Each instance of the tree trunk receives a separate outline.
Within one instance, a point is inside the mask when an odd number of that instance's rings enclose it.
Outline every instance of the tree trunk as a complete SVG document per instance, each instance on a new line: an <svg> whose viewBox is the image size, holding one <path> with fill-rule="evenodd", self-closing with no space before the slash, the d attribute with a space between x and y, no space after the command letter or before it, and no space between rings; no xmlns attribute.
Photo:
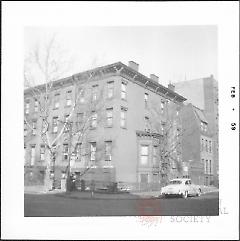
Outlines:
<svg viewBox="0 0 240 241"><path fill-rule="evenodd" d="M53 182L50 176L51 161L52 159L50 154L46 155L46 167L44 181L44 187L45 191L48 191L52 189L52 186Z"/></svg>

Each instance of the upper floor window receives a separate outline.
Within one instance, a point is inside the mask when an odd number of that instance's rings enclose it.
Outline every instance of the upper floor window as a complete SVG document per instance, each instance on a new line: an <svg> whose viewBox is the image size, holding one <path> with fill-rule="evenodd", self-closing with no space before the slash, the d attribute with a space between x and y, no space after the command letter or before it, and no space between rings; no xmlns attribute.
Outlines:
<svg viewBox="0 0 240 241"><path fill-rule="evenodd" d="M208 160L205 160L205 174L208 174L208 168L209 170L208 164Z"/></svg>
<svg viewBox="0 0 240 241"><path fill-rule="evenodd" d="M68 90L66 93L66 104L67 106L71 106L72 104L72 90Z"/></svg>
<svg viewBox="0 0 240 241"><path fill-rule="evenodd" d="M141 145L140 148L140 164L142 165L146 165L148 164L149 152L149 146L147 145Z"/></svg>
<svg viewBox="0 0 240 241"><path fill-rule="evenodd" d="M35 120L33 120L32 125L32 135L36 135L37 123L37 121Z"/></svg>
<svg viewBox="0 0 240 241"><path fill-rule="evenodd" d="M97 126L97 114L94 110L92 113L91 122L91 126L92 128L96 128Z"/></svg>
<svg viewBox="0 0 240 241"><path fill-rule="evenodd" d="M212 174L212 160L210 158L209 163L209 174Z"/></svg>
<svg viewBox="0 0 240 241"><path fill-rule="evenodd" d="M107 120L107 126L110 127L113 125L113 108L108 108L107 110L106 108Z"/></svg>
<svg viewBox="0 0 240 241"><path fill-rule="evenodd" d="M126 100L127 96L126 95L126 88L127 84L126 83L122 81L121 84L121 99Z"/></svg>
<svg viewBox="0 0 240 241"><path fill-rule="evenodd" d="M212 153L212 143L213 142L209 141L209 153Z"/></svg>
<svg viewBox="0 0 240 241"><path fill-rule="evenodd" d="M53 117L52 128L53 128L52 132L53 130L53 133L57 133L58 129L58 117Z"/></svg>
<svg viewBox="0 0 240 241"><path fill-rule="evenodd" d="M204 149L204 140L205 139L201 138L201 151L205 150Z"/></svg>
<svg viewBox="0 0 240 241"><path fill-rule="evenodd" d="M90 145L90 161L95 161L96 159L96 142L91 142Z"/></svg>
<svg viewBox="0 0 240 241"><path fill-rule="evenodd" d="M84 103L85 99L84 98L85 93L84 89L80 88L79 89L78 93L79 97L78 96L80 103Z"/></svg>
<svg viewBox="0 0 240 241"><path fill-rule="evenodd" d="M31 145L31 158L30 165L33 166L35 162L36 147L36 145L35 144L33 145Z"/></svg>
<svg viewBox="0 0 240 241"><path fill-rule="evenodd" d="M164 108L165 104L164 100L161 100L161 101L160 105L161 109L162 114L164 112Z"/></svg>
<svg viewBox="0 0 240 241"><path fill-rule="evenodd" d="M109 98L109 99L113 97L114 93L114 83L112 80L111 82L107 82L107 98Z"/></svg>
<svg viewBox="0 0 240 241"><path fill-rule="evenodd" d="M28 99L26 99L25 104L25 114L29 114L30 106L30 100Z"/></svg>
<svg viewBox="0 0 240 241"><path fill-rule="evenodd" d="M37 112L38 112L39 108L39 102L36 98L34 101L34 111Z"/></svg>
<svg viewBox="0 0 240 241"><path fill-rule="evenodd" d="M82 143L77 143L76 148L76 159L77 161L81 161L82 159L81 151L82 145Z"/></svg>
<svg viewBox="0 0 240 241"><path fill-rule="evenodd" d="M24 122L24 136L27 136L27 124L28 123Z"/></svg>
<svg viewBox="0 0 240 241"><path fill-rule="evenodd" d="M207 153L208 151L208 140L205 140L205 147Z"/></svg>
<svg viewBox="0 0 240 241"><path fill-rule="evenodd" d="M40 160L43 161L45 160L45 145L41 145L40 148Z"/></svg>
<svg viewBox="0 0 240 241"><path fill-rule="evenodd" d="M66 143L64 143L63 146L63 158L66 162L68 159L68 158L69 152L68 154L69 150L69 145Z"/></svg>
<svg viewBox="0 0 240 241"><path fill-rule="evenodd" d="M96 101L97 99L98 85L94 85L93 87L92 85L92 101Z"/></svg>
<svg viewBox="0 0 240 241"><path fill-rule="evenodd" d="M121 107L121 111L120 116L121 120L120 121L120 125L122 128L126 128L126 119L127 109L123 107Z"/></svg>
<svg viewBox="0 0 240 241"><path fill-rule="evenodd" d="M66 114L64 117L64 126L65 124L64 132L68 132L69 130L69 114Z"/></svg>
<svg viewBox="0 0 240 241"><path fill-rule="evenodd" d="M145 118L145 131L150 132L150 124L149 117L145 116L144 120Z"/></svg>
<svg viewBox="0 0 240 241"><path fill-rule="evenodd" d="M111 161L112 159L112 141L106 141L105 144L105 161Z"/></svg>
<svg viewBox="0 0 240 241"><path fill-rule="evenodd" d="M144 96L145 107L147 107L149 95L148 93L145 93Z"/></svg>
<svg viewBox="0 0 240 241"><path fill-rule="evenodd" d="M54 96L54 109L58 109L60 104L59 105L60 99L60 93L56 93Z"/></svg>

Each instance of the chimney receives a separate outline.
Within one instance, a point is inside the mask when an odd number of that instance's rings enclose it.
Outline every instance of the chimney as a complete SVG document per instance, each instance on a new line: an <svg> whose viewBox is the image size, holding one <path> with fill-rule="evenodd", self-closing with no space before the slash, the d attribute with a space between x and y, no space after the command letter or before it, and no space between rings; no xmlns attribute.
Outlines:
<svg viewBox="0 0 240 241"><path fill-rule="evenodd" d="M168 89L171 89L169 90L175 91L175 86L171 83L168 84Z"/></svg>
<svg viewBox="0 0 240 241"><path fill-rule="evenodd" d="M159 77L154 74L150 74L150 78L154 81L157 81L155 82L159 83Z"/></svg>
<svg viewBox="0 0 240 241"><path fill-rule="evenodd" d="M133 61L129 61L128 63L128 67L129 67L135 70L136 71L140 70L139 69L139 64L137 64L137 63Z"/></svg>

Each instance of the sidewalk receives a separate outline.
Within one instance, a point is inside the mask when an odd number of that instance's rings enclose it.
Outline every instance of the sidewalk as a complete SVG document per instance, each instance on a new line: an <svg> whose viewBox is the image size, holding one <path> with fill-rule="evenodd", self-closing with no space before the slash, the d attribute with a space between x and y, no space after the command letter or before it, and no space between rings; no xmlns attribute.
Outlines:
<svg viewBox="0 0 240 241"><path fill-rule="evenodd" d="M25 186L24 189L24 193L27 194L53 194L65 192L65 191L60 189L50 190L46 190L46 188L45 187L40 185L35 185L37 186Z"/></svg>

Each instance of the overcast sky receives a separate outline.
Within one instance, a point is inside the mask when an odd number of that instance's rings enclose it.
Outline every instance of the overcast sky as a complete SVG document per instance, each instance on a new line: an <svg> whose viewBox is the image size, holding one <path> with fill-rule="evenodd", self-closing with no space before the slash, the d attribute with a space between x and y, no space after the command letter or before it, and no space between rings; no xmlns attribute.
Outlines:
<svg viewBox="0 0 240 241"><path fill-rule="evenodd" d="M55 33L57 34L57 39L60 44L65 49L74 57L75 61L71 70L71 74L120 61L127 65L129 59L139 63L139 72L147 76L153 73L158 76L161 84L166 85L170 82L175 82L209 76L213 74L217 80L217 26L176 26L145 26L141 27L137 26L101 27L55 28L29 27L25 29L25 50L28 51L37 41L44 42Z"/></svg>

